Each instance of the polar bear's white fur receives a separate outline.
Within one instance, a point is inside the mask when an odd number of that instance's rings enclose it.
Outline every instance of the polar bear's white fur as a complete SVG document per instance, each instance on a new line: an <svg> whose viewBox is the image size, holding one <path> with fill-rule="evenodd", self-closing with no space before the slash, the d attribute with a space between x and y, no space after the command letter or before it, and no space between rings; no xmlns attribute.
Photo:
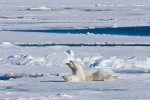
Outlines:
<svg viewBox="0 0 150 100"><path fill-rule="evenodd" d="M62 77L65 81L74 82L80 82L82 80L78 79L80 78L75 75L65 75L67 76L62 76Z"/></svg>
<svg viewBox="0 0 150 100"><path fill-rule="evenodd" d="M89 70L90 71L85 71L86 81L99 81L112 80L116 80L117 78L117 76L110 75L110 74L102 70L93 71Z"/></svg>
<svg viewBox="0 0 150 100"><path fill-rule="evenodd" d="M69 68L72 70L72 76L65 76L65 77L63 77L66 81L68 80L69 81L71 79L73 80L74 79L74 81L77 81L77 78L78 78L78 81L85 81L86 80L85 73L84 73L83 67L78 63L76 61L73 61L71 60L69 63L66 63L66 65L68 65ZM76 77L76 78L75 77ZM75 79L74 78L75 78Z"/></svg>
<svg viewBox="0 0 150 100"><path fill-rule="evenodd" d="M67 81L74 82L89 81L99 81L112 80L116 80L117 78L117 76L113 76L106 72L101 70L95 70L97 71L90 70L86 71L84 70L82 65L81 65L75 61L72 60L68 63L65 64L69 66L68 67L72 70L72 75L62 76L63 79Z"/></svg>

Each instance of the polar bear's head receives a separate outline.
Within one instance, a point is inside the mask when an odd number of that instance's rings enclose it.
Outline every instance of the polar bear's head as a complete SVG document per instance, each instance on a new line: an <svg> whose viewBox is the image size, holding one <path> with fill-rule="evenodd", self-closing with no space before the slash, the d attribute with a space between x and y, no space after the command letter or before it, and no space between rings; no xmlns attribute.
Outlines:
<svg viewBox="0 0 150 100"><path fill-rule="evenodd" d="M63 79L70 82L79 82L80 81L78 77L74 75L68 76L70 75L65 75L67 76L62 76Z"/></svg>

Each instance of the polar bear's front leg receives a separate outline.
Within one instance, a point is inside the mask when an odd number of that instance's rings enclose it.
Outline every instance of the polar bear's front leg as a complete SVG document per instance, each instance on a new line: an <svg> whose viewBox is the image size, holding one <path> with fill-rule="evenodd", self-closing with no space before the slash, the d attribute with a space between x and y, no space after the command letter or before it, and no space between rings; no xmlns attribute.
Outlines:
<svg viewBox="0 0 150 100"><path fill-rule="evenodd" d="M73 66L75 69L75 75L82 81L86 81L86 79L84 71L83 66L78 63L78 62L71 60L70 62Z"/></svg>
<svg viewBox="0 0 150 100"><path fill-rule="evenodd" d="M76 73L76 70L72 63L69 62L65 64L71 69L73 75L77 74Z"/></svg>

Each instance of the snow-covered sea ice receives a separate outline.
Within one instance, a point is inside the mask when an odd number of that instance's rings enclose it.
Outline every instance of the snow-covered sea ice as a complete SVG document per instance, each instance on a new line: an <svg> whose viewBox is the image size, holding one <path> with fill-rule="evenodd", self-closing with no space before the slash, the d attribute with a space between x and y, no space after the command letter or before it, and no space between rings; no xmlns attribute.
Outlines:
<svg viewBox="0 0 150 100"><path fill-rule="evenodd" d="M149 100L150 86L149 88L150 80L150 50L149 46L144 44L150 44L149 34L144 35L143 33L148 33L147 29L149 28L150 22L149 14L150 4L150 0L104 0L93 0L95 1L87 0L35 0L0 0L0 99L3 100L78 100L132 100ZM81 82L73 83L64 81L61 76L71 74L70 70L65 63L71 60L75 60L82 64L86 70L95 70L102 69L118 76L118 80L112 81L107 81ZM95 34L94 31L98 31L99 28L118 30L119 28L128 30L128 27L140 29L144 29L146 31L133 31L134 36L127 36L131 34L119 35L107 35L102 32L103 35ZM48 43L65 44L138 44L142 44L142 46L135 45L135 46L83 46L84 45L77 46L55 45L49 46L43 46ZM19 44L26 44L43 45L41 46L19 46ZM64 31L63 35L61 31ZM83 32L86 34L81 34Z"/></svg>

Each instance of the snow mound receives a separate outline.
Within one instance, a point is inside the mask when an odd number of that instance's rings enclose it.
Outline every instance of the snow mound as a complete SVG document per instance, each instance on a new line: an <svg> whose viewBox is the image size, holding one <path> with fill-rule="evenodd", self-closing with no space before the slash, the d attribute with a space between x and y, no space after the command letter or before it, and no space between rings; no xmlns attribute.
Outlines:
<svg viewBox="0 0 150 100"><path fill-rule="evenodd" d="M121 59L116 57L112 57L105 59L107 58L99 57L94 57L90 58L83 58L84 63L85 61L85 66L97 68L108 69L106 68L111 69L115 72L126 73L150 73L150 58L148 57L139 57L141 58L136 57L132 57L128 59ZM93 59L94 58L96 59Z"/></svg>
<svg viewBox="0 0 150 100"><path fill-rule="evenodd" d="M14 45L12 43L8 42L2 42L4 43L0 44L1 47L13 47Z"/></svg>
<svg viewBox="0 0 150 100"><path fill-rule="evenodd" d="M30 61L34 59L32 56L22 55L11 55L6 58L2 59L1 58L1 63L6 63L4 64L8 63L6 64L19 65L25 65L30 62Z"/></svg>
<svg viewBox="0 0 150 100"><path fill-rule="evenodd" d="M56 66L63 66L68 62L71 60L75 60L75 58L73 56L66 52L53 52L55 53L50 53L46 55L45 54L45 58L47 62L51 62L51 65Z"/></svg>
<svg viewBox="0 0 150 100"><path fill-rule="evenodd" d="M0 63L3 64L18 65L31 65L46 66L58 66L60 67L65 65L68 61L73 60L74 60L74 57L73 56L66 52L52 52L47 54L43 57L35 57L31 55L11 55L5 58L0 59Z"/></svg>
<svg viewBox="0 0 150 100"><path fill-rule="evenodd" d="M45 74L39 73L34 74L26 73L5 73L7 74L0 75L0 80L6 80L20 78L24 77L29 78L34 78L46 76Z"/></svg>
<svg viewBox="0 0 150 100"><path fill-rule="evenodd" d="M105 58L99 55L100 56L89 57L79 58L75 58L74 52L72 50L68 50L65 52L52 52L48 53L45 55L41 57L37 57L30 55L11 55L5 58L1 58L0 60L0 64L18 65L24 65L43 66L62 67L66 67L66 63L70 61L71 60L75 60L79 62L87 68L100 68L104 70L108 70L113 72L124 73L150 73L150 58L148 57L134 57L134 56L127 59L123 59L115 57L115 56L107 58Z"/></svg>
<svg viewBox="0 0 150 100"><path fill-rule="evenodd" d="M51 11L56 10L51 8L50 8L46 6L41 6L37 7L33 7L25 9L27 10L32 11Z"/></svg>

